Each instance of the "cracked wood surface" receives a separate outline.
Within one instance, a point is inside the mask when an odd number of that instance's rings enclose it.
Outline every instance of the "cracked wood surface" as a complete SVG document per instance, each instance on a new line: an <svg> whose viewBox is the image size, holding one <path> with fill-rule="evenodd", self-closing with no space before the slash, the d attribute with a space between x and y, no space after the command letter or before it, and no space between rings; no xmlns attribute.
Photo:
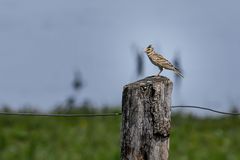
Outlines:
<svg viewBox="0 0 240 160"><path fill-rule="evenodd" d="M171 111L171 100L172 88L173 84L168 78L161 76L151 76L127 85L123 87L122 106L122 120L121 143L121 160L168 160L169 138L170 133Z"/></svg>

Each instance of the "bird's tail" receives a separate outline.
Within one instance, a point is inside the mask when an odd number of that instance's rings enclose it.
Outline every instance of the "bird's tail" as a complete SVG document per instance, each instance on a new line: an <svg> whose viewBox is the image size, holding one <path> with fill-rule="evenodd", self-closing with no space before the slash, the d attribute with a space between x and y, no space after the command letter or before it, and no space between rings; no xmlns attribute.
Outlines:
<svg viewBox="0 0 240 160"><path fill-rule="evenodd" d="M181 77L184 78L183 74L181 73L180 69L179 69L175 67L175 71L174 69L175 74L176 74Z"/></svg>

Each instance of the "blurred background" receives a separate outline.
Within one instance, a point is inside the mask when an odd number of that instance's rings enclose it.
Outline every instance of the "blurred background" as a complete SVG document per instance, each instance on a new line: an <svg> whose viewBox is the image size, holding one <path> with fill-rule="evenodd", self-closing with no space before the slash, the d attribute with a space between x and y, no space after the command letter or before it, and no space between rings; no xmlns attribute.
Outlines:
<svg viewBox="0 0 240 160"><path fill-rule="evenodd" d="M228 1L206 0L198 1L178 0L166 1L161 0L137 1L83 0L0 0L0 110L5 111L19 111L73 113L107 112L120 111L122 87L126 84L158 73L158 68L152 65L143 51L149 44L153 45L156 51L162 54L182 70L185 78L180 79L171 72L164 70L161 74L170 78L174 83L172 105L194 105L207 107L225 111L238 111L240 100L240 76L238 68L239 61L240 25L239 8L240 2L233 0ZM13 117L0 116L0 148L0 159L53 159L119 159L119 138L121 118L80 119ZM173 122L183 122L173 124L173 136L171 152L172 159L177 156L181 159L210 159L230 159L239 159L240 156L236 148L240 143L240 139L236 138L240 128L236 125L240 122L239 118L213 117L213 113L197 110L187 110L188 114L183 114L183 109L173 115ZM112 139L106 141L95 136L96 132L100 135L109 137ZM178 143L185 143L186 150L179 149ZM209 148L202 147L206 140ZM207 115L210 117L196 117L196 115ZM110 155L104 152L111 149ZM185 131L193 134L187 136ZM92 153L95 146L96 154ZM203 133L199 133L200 129Z"/></svg>
<svg viewBox="0 0 240 160"><path fill-rule="evenodd" d="M79 103L87 100L98 106L107 105L120 105L122 86L143 77L158 73L158 69L150 63L143 51L147 45L152 44L156 50L172 61L177 54L180 58L185 77L181 89L181 97L176 96L173 100L173 104L179 104L212 105L220 107L239 103L240 91L238 83L240 79L238 68L240 33L239 2L235 1L224 2L212 1L193 2L189 1L150 1L146 2L132 1L123 1L119 2L107 1L95 2L97 1L53 0L49 1L45 0L37 1L24 0L20 2L16 0L0 0L0 66L1 70L0 97L0 103L9 105L14 108L18 108L24 105L34 105L41 109L49 109L53 106L62 102L69 96L73 94L71 85L75 75L78 71L82 85L79 95ZM141 77L136 77L136 53L142 54L144 66ZM173 73L164 70L163 75L173 78Z"/></svg>

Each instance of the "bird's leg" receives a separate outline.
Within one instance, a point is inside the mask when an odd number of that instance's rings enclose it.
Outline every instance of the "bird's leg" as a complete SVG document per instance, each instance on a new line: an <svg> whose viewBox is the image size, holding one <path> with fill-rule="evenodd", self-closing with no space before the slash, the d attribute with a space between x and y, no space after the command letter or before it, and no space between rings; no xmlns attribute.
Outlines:
<svg viewBox="0 0 240 160"><path fill-rule="evenodd" d="M161 67L159 67L160 70L158 74L156 75L159 76L160 76L160 74L163 70L163 68Z"/></svg>

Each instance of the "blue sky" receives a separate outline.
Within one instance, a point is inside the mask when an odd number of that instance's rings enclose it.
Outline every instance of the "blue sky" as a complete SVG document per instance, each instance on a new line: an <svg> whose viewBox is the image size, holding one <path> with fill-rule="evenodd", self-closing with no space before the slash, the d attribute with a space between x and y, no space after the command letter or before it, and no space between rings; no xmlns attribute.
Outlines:
<svg viewBox="0 0 240 160"><path fill-rule="evenodd" d="M114 1L106 0L98 1L90 0L86 1L72 0L21 0L0 0L0 72L1 76L0 85L0 104L8 104L16 108L20 107L26 104L31 104L44 109L63 102L67 97L73 94L71 87L74 71L80 69L85 85L79 96L79 100L88 99L98 106L106 104L111 105L117 105L121 103L122 86L138 79L134 76L135 66L134 55L130 47L135 44L142 50L150 43L168 59L172 60L175 52L180 50L182 63L185 75L180 93L174 91L173 104L185 104L223 107L240 103L240 90L238 82L240 81L239 70L240 16L239 1L189 1L185 0L181 1L174 0L170 1ZM145 57L145 76L156 74L159 70ZM163 75L173 79L173 72L163 71Z"/></svg>

